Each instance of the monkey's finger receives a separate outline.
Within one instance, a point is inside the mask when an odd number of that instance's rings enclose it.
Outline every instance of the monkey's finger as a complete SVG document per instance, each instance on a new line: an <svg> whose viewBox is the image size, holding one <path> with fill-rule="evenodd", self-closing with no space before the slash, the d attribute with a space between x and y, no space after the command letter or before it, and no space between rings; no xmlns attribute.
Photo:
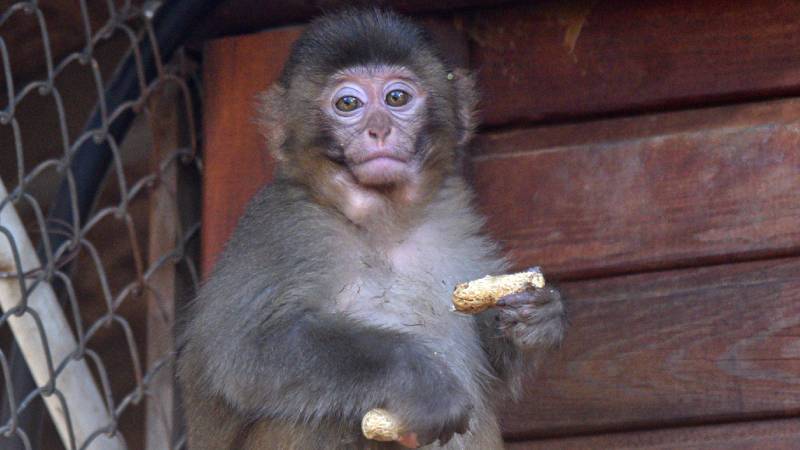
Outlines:
<svg viewBox="0 0 800 450"><path fill-rule="evenodd" d="M463 434L467 432L469 429L469 417L467 417L463 420L462 420L455 430L455 432L459 434Z"/></svg>
<svg viewBox="0 0 800 450"><path fill-rule="evenodd" d="M496 304L497 307L514 307L532 305L542 304L542 305L547 303L546 299L543 299L542 296L538 295L533 291L523 291L525 292L514 293L500 298Z"/></svg>
<svg viewBox="0 0 800 450"><path fill-rule="evenodd" d="M543 272L540 266L534 266L529 268L525 271L527 272L539 274L543 274Z"/></svg>
<svg viewBox="0 0 800 450"><path fill-rule="evenodd" d="M531 303L531 296L529 292L521 292L507 295L502 297L496 302L495 306L500 307L513 307Z"/></svg>
<svg viewBox="0 0 800 450"><path fill-rule="evenodd" d="M407 433L401 436L397 441L401 446L408 448L413 448L415 449L420 447L417 437L416 433L410 432L412 433Z"/></svg>
<svg viewBox="0 0 800 450"><path fill-rule="evenodd" d="M500 298L497 302L495 306L500 307L504 307L537 306L543 306L551 302L559 295L557 290L551 287L545 287L540 289L530 289L520 292L509 294Z"/></svg>
<svg viewBox="0 0 800 450"><path fill-rule="evenodd" d="M429 445L435 442L440 439L443 434L444 428L442 423L425 430L420 429L416 434L416 442L422 447Z"/></svg>
<svg viewBox="0 0 800 450"><path fill-rule="evenodd" d="M446 431L441 434L439 438L439 444L443 446L444 445L448 443L452 438L454 433L454 431Z"/></svg>

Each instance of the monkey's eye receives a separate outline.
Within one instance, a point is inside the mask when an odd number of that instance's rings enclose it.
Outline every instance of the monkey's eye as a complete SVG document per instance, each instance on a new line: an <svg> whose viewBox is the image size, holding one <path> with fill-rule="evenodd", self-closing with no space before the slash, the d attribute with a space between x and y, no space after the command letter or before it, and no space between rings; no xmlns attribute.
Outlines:
<svg viewBox="0 0 800 450"><path fill-rule="evenodd" d="M362 106L362 102L357 97L350 95L346 95L341 97L336 101L335 106L337 109L343 112L351 112L358 108Z"/></svg>
<svg viewBox="0 0 800 450"><path fill-rule="evenodd" d="M395 89L386 94L385 100L386 104L392 107L400 107L406 105L411 100L411 96L409 93L399 89Z"/></svg>

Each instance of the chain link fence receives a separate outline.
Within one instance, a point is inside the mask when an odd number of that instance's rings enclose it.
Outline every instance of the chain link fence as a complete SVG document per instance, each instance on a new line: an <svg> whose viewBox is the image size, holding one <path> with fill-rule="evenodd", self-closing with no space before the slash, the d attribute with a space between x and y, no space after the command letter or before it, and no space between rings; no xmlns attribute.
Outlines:
<svg viewBox="0 0 800 450"><path fill-rule="evenodd" d="M3 412L0 424L0 449L159 449L183 447L172 381L172 328L177 299L190 298L198 283L199 185L197 63L186 51L166 52L159 46L154 21L160 3L111 0L0 2L0 213L0 400ZM113 92L125 70L134 95L125 97Z"/></svg>

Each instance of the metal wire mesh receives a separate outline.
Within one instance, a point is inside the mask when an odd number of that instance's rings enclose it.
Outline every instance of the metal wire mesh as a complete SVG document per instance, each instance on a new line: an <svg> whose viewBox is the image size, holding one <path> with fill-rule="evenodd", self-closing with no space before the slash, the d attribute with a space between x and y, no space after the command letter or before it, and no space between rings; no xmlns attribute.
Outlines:
<svg viewBox="0 0 800 450"><path fill-rule="evenodd" d="M112 435L127 448L144 448L146 430L161 425L170 442L154 447L148 439L148 449L184 446L167 402L160 401L161 408L145 408L145 403L171 395L171 339L158 334L171 329L174 297L188 297L198 282L195 258L199 225L196 214L197 184L201 163L197 155L194 64L184 55L162 62L154 37L152 16L159 3L112 0L82 0L69 2L73 9L66 15L56 2L25 1L0 4L0 90L0 177L9 192L5 199L0 194L0 210L17 211L41 263L36 267L26 267L18 257L4 266L0 260L0 282L20 286L21 298L0 317L0 391L4 392L6 416L0 426L0 448L108 448L96 444ZM105 179L90 216L81 219L75 187L78 176L71 164L78 149L88 140L109 145L112 160L109 173L88 174ZM9 326L14 320L25 317L34 319L46 367L44 380L21 394L12 373L22 361L8 353L14 339L28 339ZM90 371L89 381L99 389L105 419L83 435L74 428L83 405L68 404L65 390L72 381L65 379L72 365L86 363ZM32 298L37 289L51 284L76 345L65 355L55 355L52 349L59 337L47 333L48 312L39 310ZM106 101L106 87L117 63L131 51L135 58L139 89L138 98L113 107ZM54 400L64 411L67 432L59 435L48 421L39 429L29 429L22 417L44 399ZM19 231L0 219L0 247L7 245L15 256L24 252ZM52 200L60 185L69 191L70 220L54 219L50 213ZM134 113L136 121L125 142L117 142L108 131L121 116ZM140 56L145 41L155 49L156 76L147 80ZM95 104L101 116L100 126L82 130ZM173 112L174 118L164 121L162 111Z"/></svg>

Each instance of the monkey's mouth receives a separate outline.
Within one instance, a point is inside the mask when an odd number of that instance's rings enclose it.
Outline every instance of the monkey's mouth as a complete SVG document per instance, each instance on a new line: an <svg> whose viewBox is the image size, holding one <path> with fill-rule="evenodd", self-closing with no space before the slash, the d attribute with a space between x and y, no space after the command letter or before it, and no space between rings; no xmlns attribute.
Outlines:
<svg viewBox="0 0 800 450"><path fill-rule="evenodd" d="M411 172L408 160L392 152L386 151L376 151L368 153L365 157L350 161L348 166L358 182L363 185L370 186L376 186L394 184L400 183L408 179Z"/></svg>
<svg viewBox="0 0 800 450"><path fill-rule="evenodd" d="M394 160L403 163L407 163L409 159L402 155L387 149L380 149L378 150L368 150L358 155L354 155L351 159L351 164L358 165L377 160L386 159Z"/></svg>

